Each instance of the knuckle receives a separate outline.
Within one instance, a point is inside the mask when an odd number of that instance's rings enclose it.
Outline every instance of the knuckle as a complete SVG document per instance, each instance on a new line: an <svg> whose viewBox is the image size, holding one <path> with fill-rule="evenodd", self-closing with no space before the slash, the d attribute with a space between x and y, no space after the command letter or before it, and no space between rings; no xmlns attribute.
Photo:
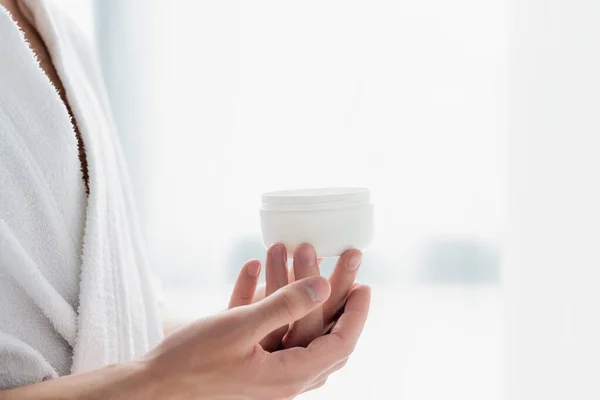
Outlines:
<svg viewBox="0 0 600 400"><path fill-rule="evenodd" d="M246 303L250 303L252 302L254 298L254 294L250 293L242 293L238 296L238 300L243 303L246 304Z"/></svg>

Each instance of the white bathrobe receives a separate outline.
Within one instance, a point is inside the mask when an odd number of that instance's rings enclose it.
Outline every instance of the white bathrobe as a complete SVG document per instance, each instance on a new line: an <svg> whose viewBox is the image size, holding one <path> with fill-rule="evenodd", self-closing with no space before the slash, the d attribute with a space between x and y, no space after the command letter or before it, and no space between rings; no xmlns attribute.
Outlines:
<svg viewBox="0 0 600 400"><path fill-rule="evenodd" d="M5 9L0 6L0 389L19 386L67 374L91 369L140 356L160 341L162 336L155 297L151 289L150 273L138 229L124 163L98 66L90 47L70 21L44 0L21 0L21 6L44 40L64 87L84 142L89 170L90 195L86 197L75 134L67 109L35 58L24 37Z"/></svg>

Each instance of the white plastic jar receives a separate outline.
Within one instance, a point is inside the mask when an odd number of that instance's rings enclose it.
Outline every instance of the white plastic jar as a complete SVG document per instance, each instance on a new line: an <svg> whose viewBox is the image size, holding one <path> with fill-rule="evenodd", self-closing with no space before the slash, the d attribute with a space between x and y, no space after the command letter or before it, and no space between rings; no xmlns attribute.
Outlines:
<svg viewBox="0 0 600 400"><path fill-rule="evenodd" d="M374 235L373 216L373 208L370 197L370 191L365 188L324 188L270 192L263 194L262 201L261 220L263 241L266 246L276 243L281 243L285 244L290 257L297 246L303 243L309 243L314 246L318 257L329 257L338 256L347 249L351 248L366 249L372 241Z"/></svg>

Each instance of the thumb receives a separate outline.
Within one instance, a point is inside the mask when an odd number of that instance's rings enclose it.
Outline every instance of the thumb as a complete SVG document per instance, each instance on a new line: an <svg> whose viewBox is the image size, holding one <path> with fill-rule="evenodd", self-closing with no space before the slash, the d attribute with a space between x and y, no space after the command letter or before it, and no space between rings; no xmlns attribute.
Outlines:
<svg viewBox="0 0 600 400"><path fill-rule="evenodd" d="M291 323L300 319L324 303L330 295L331 288L328 280L321 276L315 276L300 280L283 287L268 297L250 306L250 310L254 335L253 341L257 342L273 331L283 326Z"/></svg>

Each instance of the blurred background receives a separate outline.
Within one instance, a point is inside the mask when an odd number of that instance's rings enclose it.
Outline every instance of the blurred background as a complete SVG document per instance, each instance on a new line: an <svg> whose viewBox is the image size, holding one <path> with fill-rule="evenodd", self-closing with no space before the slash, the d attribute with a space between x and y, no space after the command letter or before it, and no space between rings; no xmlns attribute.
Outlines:
<svg viewBox="0 0 600 400"><path fill-rule="evenodd" d="M371 188L376 211L376 242L365 254L358 280L374 287L373 307L368 327L352 361L321 390L303 398L503 399L503 305L500 278L506 208L508 69L508 5L506 0L303 1L57 0L97 48L133 182L151 258L169 299L187 314L196 316L224 309L233 282L245 259L265 259L259 220L260 194L268 190L329 186L365 186ZM322 269L329 274L334 261L326 259Z"/></svg>

